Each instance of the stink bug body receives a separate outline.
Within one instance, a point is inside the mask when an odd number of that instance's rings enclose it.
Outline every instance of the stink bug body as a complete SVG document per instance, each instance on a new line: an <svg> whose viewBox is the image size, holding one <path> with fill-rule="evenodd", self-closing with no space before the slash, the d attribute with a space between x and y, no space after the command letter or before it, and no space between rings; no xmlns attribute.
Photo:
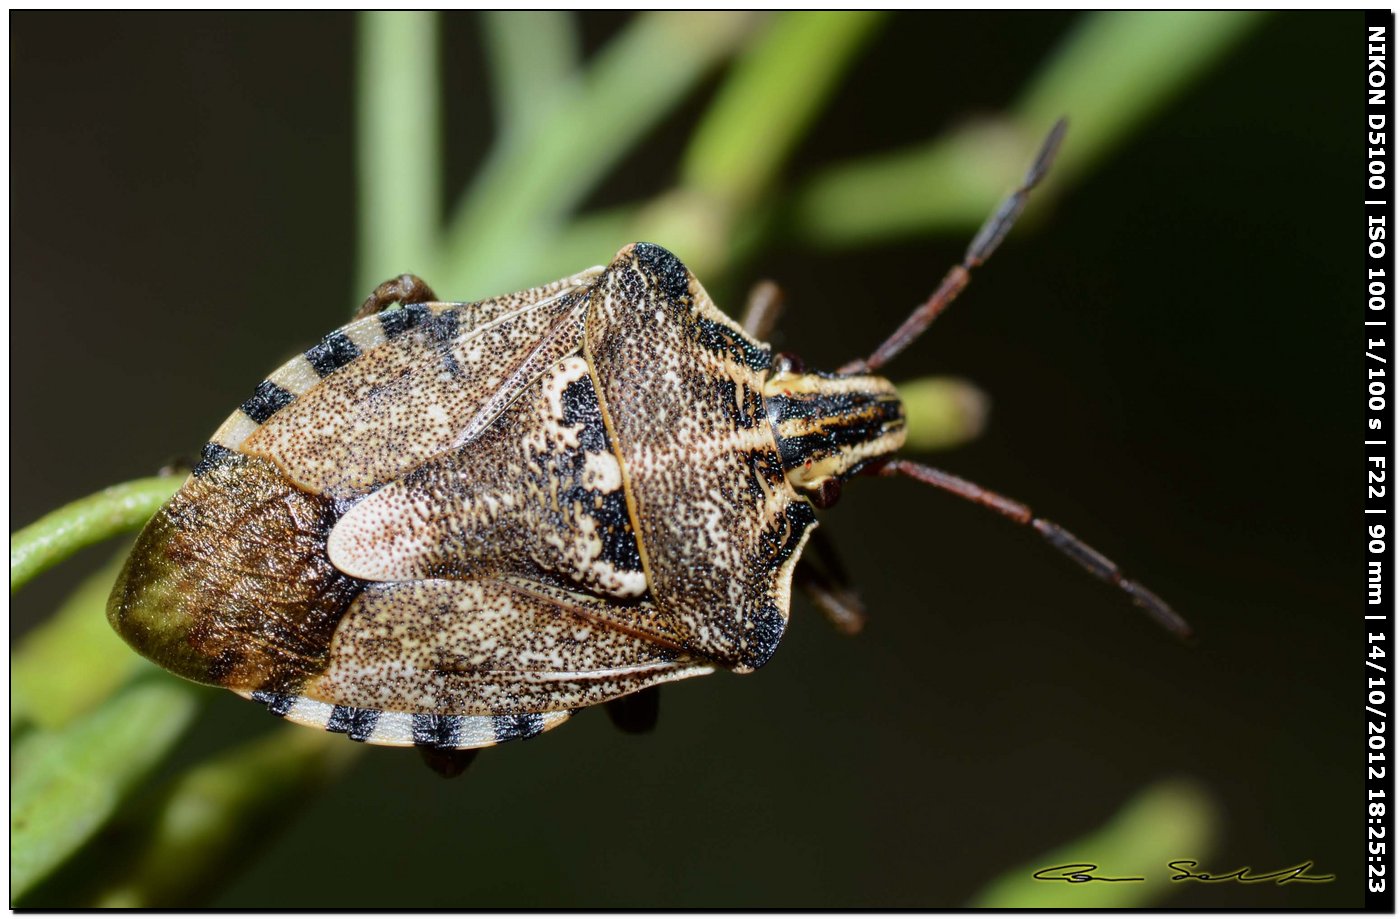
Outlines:
<svg viewBox="0 0 1400 919"><path fill-rule="evenodd" d="M1185 627L1166 606L1078 540L1017 504L938 471L893 457L904 441L904 413L895 388L875 371L925 328L999 242L1054 153L1064 126L1057 126L1024 183L991 220L933 297L872 356L833 373L812 373L760 341L773 316L770 298L759 297L743 327L726 318L678 258L652 243L627 246L608 264L532 290L474 303L444 303L412 275L380 285L354 321L272 373L216 432L184 486L145 528L112 593L108 618L135 649L182 677L235 690L289 719L380 744L462 750L535 735L564 721L577 709L720 668L747 673L768 661L785 630L794 580L848 628L858 624L860 612L831 558L823 567L801 560L819 508L834 502L841 483L857 473L904 474L962 495L1035 527L1047 539L1179 631Z"/></svg>

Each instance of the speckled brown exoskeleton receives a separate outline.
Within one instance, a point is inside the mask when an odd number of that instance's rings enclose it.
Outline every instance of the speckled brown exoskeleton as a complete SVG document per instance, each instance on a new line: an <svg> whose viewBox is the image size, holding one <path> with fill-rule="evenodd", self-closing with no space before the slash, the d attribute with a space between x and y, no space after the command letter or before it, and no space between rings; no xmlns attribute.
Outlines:
<svg viewBox="0 0 1400 919"><path fill-rule="evenodd" d="M1032 528L1180 633L1187 627L1166 605L1077 539L1018 504L946 473L893 457L904 441L904 411L894 386L875 372L923 331L1000 242L1054 155L1064 123L1051 133L1023 183L994 214L935 293L872 355L830 373L812 372L762 342L776 315L772 293L761 288L741 326L726 318L676 256L651 243L630 244L609 263L532 290L472 303L443 302L408 274L376 288L355 319L268 376L215 433L185 484L143 531L110 597L109 621L133 648L183 678L232 689L288 719L373 743L455 751L536 736L588 705L615 702L666 682L726 669L748 673L769 660L786 628L794 581L847 630L858 628L862 611L827 550L802 559L817 516L854 474L905 475L969 498Z"/></svg>

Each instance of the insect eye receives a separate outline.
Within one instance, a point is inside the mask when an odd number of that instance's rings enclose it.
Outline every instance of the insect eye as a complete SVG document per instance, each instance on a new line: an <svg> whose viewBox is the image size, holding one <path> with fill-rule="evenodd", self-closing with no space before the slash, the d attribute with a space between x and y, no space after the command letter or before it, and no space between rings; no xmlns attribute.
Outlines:
<svg viewBox="0 0 1400 919"><path fill-rule="evenodd" d="M842 488L841 481L833 477L824 480L817 488L812 491L810 496L813 504L820 509L825 509L835 505L841 496Z"/></svg>
<svg viewBox="0 0 1400 919"><path fill-rule="evenodd" d="M798 374L805 372L805 364L799 356L790 352L780 352L773 358L772 369L775 374L789 373Z"/></svg>

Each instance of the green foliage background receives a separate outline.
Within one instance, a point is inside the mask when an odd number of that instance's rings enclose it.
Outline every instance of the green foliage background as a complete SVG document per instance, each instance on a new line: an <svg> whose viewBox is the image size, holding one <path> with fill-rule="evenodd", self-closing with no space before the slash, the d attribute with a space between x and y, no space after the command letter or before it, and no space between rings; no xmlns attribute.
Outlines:
<svg viewBox="0 0 1400 919"><path fill-rule="evenodd" d="M778 343L828 367L869 349L932 287L1062 113L1073 125L1062 157L1021 227L950 315L894 367L910 402L916 450L953 449L944 465L1040 506L1172 599L1199 627L1204 647L1184 652L1018 533L937 496L869 482L827 516L876 617L866 636L844 642L799 602L782 655L755 678L714 678L671 688L657 734L623 738L593 712L537 743L486 752L462 781L441 784L404 751L372 750L268 721L255 707L154 671L109 634L101 611L115 568L82 553L17 596L12 659L12 894L20 905L563 906L1356 905L1361 887L1339 815L1360 798L1345 788L1333 704L1341 690L1342 494L1294 475L1328 468L1339 335L1347 314L1332 242L1351 148L1334 116L1360 17L1235 14L707 14L614 15L13 16L16 199L14 276L15 416L16 525L110 481L134 480L42 518L12 536L12 592L90 544L135 530L178 484L177 477L135 478L194 448L260 374L343 319L365 289L409 269L452 299L471 299L566 275L642 238L675 250L726 305L761 275L784 281L790 302ZM1314 857L1334 885L1185 888L1164 882L1169 858L1274 868ZM1154 879L1141 885L1044 885L1027 877L1044 859L1089 861ZM997 397L987 438L981 432L979 384ZM1250 494L1232 484L1241 462L1253 463ZM1244 452L1262 436L1291 455Z"/></svg>

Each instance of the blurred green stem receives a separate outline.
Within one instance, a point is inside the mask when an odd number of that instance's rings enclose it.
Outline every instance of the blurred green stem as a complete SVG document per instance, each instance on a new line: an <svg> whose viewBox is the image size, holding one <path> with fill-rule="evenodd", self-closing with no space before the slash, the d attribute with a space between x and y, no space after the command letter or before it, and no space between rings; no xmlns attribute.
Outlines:
<svg viewBox="0 0 1400 919"><path fill-rule="evenodd" d="M138 852L134 865L97 895L95 906L106 908L164 908L198 906L244 863L262 851L273 834L286 823L362 749L338 736L301 729L280 728L266 736L222 754L180 775L145 809L138 825L124 841L124 847Z"/></svg>
<svg viewBox="0 0 1400 919"><path fill-rule="evenodd" d="M791 211L788 230L801 240L825 246L859 245L910 234L976 228L1025 170L1040 140L1059 116L1068 115L1071 130L1046 184L1051 187L1070 180L1117 148L1146 119L1202 73L1263 19L1260 12L1087 13L1006 117L970 123L926 145L828 167L800 191ZM1041 191L1031 203L1052 197Z"/></svg>
<svg viewBox="0 0 1400 919"><path fill-rule="evenodd" d="M741 55L697 128L684 155L681 168L682 184L732 208L748 205L777 178L779 170L837 86L842 75L883 19L883 14L865 11L777 13L755 43Z"/></svg>
<svg viewBox="0 0 1400 919"><path fill-rule="evenodd" d="M799 192L785 228L801 241L828 246L862 245L893 237L976 227L990 212L999 196L1007 192L1030 163L1040 137L1013 128L1009 123L983 121L954 130L926 145L914 149L874 155L826 169ZM1067 145L1077 142L1072 118Z"/></svg>
<svg viewBox="0 0 1400 919"><path fill-rule="evenodd" d="M626 152L746 36L755 18L749 13L661 13L638 14L598 56L546 126L495 148L448 226L441 287L464 299L493 294L516 285L542 281L537 250Z"/></svg>
<svg viewBox="0 0 1400 919"><path fill-rule="evenodd" d="M782 169L860 51L884 19L878 12L790 11L773 14L764 30L740 56L693 135L682 161L680 186L641 208L627 235L632 239L665 240L667 246L684 253L687 265L702 278L727 274L738 256L766 236L771 195L781 183Z"/></svg>
<svg viewBox="0 0 1400 919"><path fill-rule="evenodd" d="M1071 117L1071 133L1053 172L1056 181L1067 182L1078 177L1131 137L1148 120L1265 19L1264 10L1224 11L1101 12L1083 17L1013 107L1013 120L1032 133L1043 129L1064 113Z"/></svg>
<svg viewBox="0 0 1400 919"><path fill-rule="evenodd" d="M429 12L366 12L358 19L358 137L361 220L360 289L366 293L385 278L408 271L430 278L435 275L441 188L441 152L437 14Z"/></svg>
<svg viewBox="0 0 1400 919"><path fill-rule="evenodd" d="M926 377L900 383L898 389L906 414L906 450L919 452L950 449L976 438L983 430L989 409L989 399L977 386L969 381L952 377Z"/></svg>
<svg viewBox="0 0 1400 919"><path fill-rule="evenodd" d="M56 613L19 639L11 654L11 731L29 723L55 730L96 707L142 666L142 660L128 649L109 625L105 614L108 595L125 559L124 551L71 592Z"/></svg>
<svg viewBox="0 0 1400 919"><path fill-rule="evenodd" d="M574 14L564 11L489 11L483 13L487 56L492 68L492 87L494 91L498 137L513 137L527 133L541 124L563 97L576 73L578 58L578 39L574 24Z"/></svg>
<svg viewBox="0 0 1400 919"><path fill-rule="evenodd" d="M71 503L12 534L11 541L11 588L12 594L38 574L62 561L81 549L143 525L178 488L184 478L176 476L158 476L124 483Z"/></svg>
<svg viewBox="0 0 1400 919"><path fill-rule="evenodd" d="M153 766L161 761L195 714L198 692L193 685L153 672L150 678L137 681L98 709L58 731L35 730L14 744L11 785L11 903L65 860L106 823L119 805Z"/></svg>
<svg viewBox="0 0 1400 919"><path fill-rule="evenodd" d="M1002 909L1055 908L1145 908L1159 903L1173 891L1167 862L1178 858L1206 859L1216 850L1222 822L1217 804L1202 786L1192 780L1162 780L1142 790L1099 829L1004 872L974 897L969 907ZM1035 879L1033 875L1043 869L1090 862L1102 866L1103 877L1140 877L1144 880L1113 883L1076 883Z"/></svg>

